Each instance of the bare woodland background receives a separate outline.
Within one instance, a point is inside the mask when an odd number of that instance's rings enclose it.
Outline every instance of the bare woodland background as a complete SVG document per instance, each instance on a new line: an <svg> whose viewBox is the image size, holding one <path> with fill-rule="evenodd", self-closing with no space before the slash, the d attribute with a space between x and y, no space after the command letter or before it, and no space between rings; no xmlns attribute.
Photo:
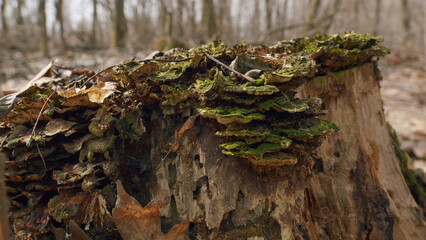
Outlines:
<svg viewBox="0 0 426 240"><path fill-rule="evenodd" d="M80 51L121 47L136 51L165 47L165 42L189 47L218 38L230 44L245 41L249 43L273 43L282 39L288 39L316 33L334 33L348 31L368 32L382 36L386 39L385 44L391 47L394 53L405 59L422 59L426 48L425 39L426 3L421 0L72 0L1 0L1 32L2 54L7 48L24 53L40 51L44 56L55 55L61 50Z"/></svg>
<svg viewBox="0 0 426 240"><path fill-rule="evenodd" d="M426 160L426 90L426 1L422 0L0 0L1 25L0 46L0 86L5 90L18 89L52 59L58 59L59 64L75 67L84 67L97 71L103 68L134 57L143 58L153 50L166 50L173 47L190 47L219 38L231 45L241 41L258 44L272 44L283 39L290 39L318 33L341 33L347 31L367 32L384 37L384 45L391 47L391 54L379 62L385 78L381 83L387 119L393 124L402 140L403 146L414 158ZM426 168L426 161L415 161L413 168Z"/></svg>

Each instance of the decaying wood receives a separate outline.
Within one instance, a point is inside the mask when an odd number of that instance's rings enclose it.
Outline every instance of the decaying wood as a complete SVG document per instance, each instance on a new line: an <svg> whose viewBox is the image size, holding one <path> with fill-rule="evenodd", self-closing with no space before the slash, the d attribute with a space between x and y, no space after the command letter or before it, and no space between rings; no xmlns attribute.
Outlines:
<svg viewBox="0 0 426 240"><path fill-rule="evenodd" d="M402 175L396 153L392 143L392 139L384 116L379 84L380 76L375 64L367 64L360 67L316 79L307 83L301 91L301 96L320 96L324 102L324 107L331 112L324 117L335 121L340 127L340 132L332 135L324 141L321 147L317 149L317 154L314 167L315 172L310 180L306 192L303 210L307 218L307 227L313 239L423 239L426 232L426 224L421 211L411 195ZM327 232L327 238L322 237Z"/></svg>
<svg viewBox="0 0 426 240"><path fill-rule="evenodd" d="M6 194L6 186L4 182L4 163L6 159L5 155L2 152L0 155L0 239L9 239L9 223L8 219L9 207L9 201Z"/></svg>
<svg viewBox="0 0 426 240"><path fill-rule="evenodd" d="M340 126L341 130L328 137L313 157L309 156L299 159L299 165L283 168L279 174L270 173L266 174L256 171L243 161L223 156L218 146L220 140L214 134L218 126L214 123L202 119L195 126L199 130L198 134L182 136L181 147L171 159L159 167L154 177L147 186L155 201L160 207L161 214L176 224L182 221L181 216L188 215L194 225L191 230L192 236L201 239L245 239L249 237L261 237L268 239L383 239L419 240L423 239L426 227L421 211L412 197L403 178L384 116L379 88L379 72L373 63L310 80L298 93L302 96L318 96L324 100L324 108L330 111L326 118L335 122ZM151 155L154 159L162 154L159 146L163 145L173 125L170 121L153 117L151 133Z"/></svg>

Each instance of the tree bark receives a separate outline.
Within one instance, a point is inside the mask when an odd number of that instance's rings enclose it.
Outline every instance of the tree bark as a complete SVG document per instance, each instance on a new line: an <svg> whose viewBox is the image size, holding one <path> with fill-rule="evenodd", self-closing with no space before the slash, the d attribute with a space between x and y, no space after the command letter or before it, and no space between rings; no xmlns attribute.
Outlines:
<svg viewBox="0 0 426 240"><path fill-rule="evenodd" d="M17 25L23 25L24 22L22 14L22 8L24 5L24 1L22 0L18 0L17 3L17 7L16 5L17 11L17 16L16 21Z"/></svg>
<svg viewBox="0 0 426 240"><path fill-rule="evenodd" d="M304 33L306 34L313 28L313 24L318 14L321 2L320 0L310 0L308 6L305 19L306 24L304 28Z"/></svg>
<svg viewBox="0 0 426 240"><path fill-rule="evenodd" d="M266 31L267 31L271 30L272 26L272 9L273 5L271 1L272 0L265 0L265 8L266 14L265 18L266 22Z"/></svg>
<svg viewBox="0 0 426 240"><path fill-rule="evenodd" d="M379 32L380 26L381 12L382 4L382 0L376 0L375 12L374 21L374 28L373 32L376 36Z"/></svg>
<svg viewBox="0 0 426 240"><path fill-rule="evenodd" d="M1 12L2 28L2 40L6 42L7 41L8 33L8 24L7 20L6 13L7 0L2 0L2 2L0 8Z"/></svg>
<svg viewBox="0 0 426 240"><path fill-rule="evenodd" d="M203 20L202 18L204 29L205 27L204 35L204 39L205 41L212 40L217 32L217 28L215 17L215 10L214 12L215 7L213 3L213 0L203 0L202 12L203 14Z"/></svg>
<svg viewBox="0 0 426 240"><path fill-rule="evenodd" d="M113 41L111 47L114 48L121 48L125 47L126 36L127 32L127 21L125 17L124 10L124 0L115 0L115 13L113 35Z"/></svg>
<svg viewBox="0 0 426 240"><path fill-rule="evenodd" d="M380 76L375 64L368 64L357 68L315 79L307 83L301 90L301 96L319 96L323 99L325 109L329 109L330 113L326 115L325 119L330 119L341 127L340 132L327 138L317 152L316 165L320 166L309 181L304 208L309 223L307 228L312 236L321 236L328 231L327 238L311 238L315 239L423 239L426 232L426 225L420 209L414 200L404 180L397 157L397 153L393 147L393 142L384 116L379 84Z"/></svg>
<svg viewBox="0 0 426 240"><path fill-rule="evenodd" d="M93 9L92 16L92 21L91 38L91 43L92 47L96 47L97 45L97 33L98 17L97 10L98 0L92 0L92 5Z"/></svg>
<svg viewBox="0 0 426 240"><path fill-rule="evenodd" d="M56 18L58 22L59 26L59 30L61 43L62 50L66 50L67 46L67 44L65 36L64 26L63 7L63 0L56 0L55 4L56 12Z"/></svg>
<svg viewBox="0 0 426 240"><path fill-rule="evenodd" d="M406 53L406 57L409 59L415 58L416 54L414 51L414 42L412 30L412 26L411 13L410 9L409 2L408 0L401 0L402 14L402 19L404 34L403 33L404 38L403 38L405 46Z"/></svg>
<svg viewBox="0 0 426 240"><path fill-rule="evenodd" d="M38 24L40 33L39 38L39 43L43 56L47 57L49 54L48 39L46 21L46 14L45 10L46 0L39 0L38 3Z"/></svg>
<svg viewBox="0 0 426 240"><path fill-rule="evenodd" d="M154 200L160 207L161 215L167 219L164 226L172 226L188 216L191 222L190 235L192 239L298 239L325 240L346 239L350 240L369 239L422 240L426 232L426 223L403 178L384 116L378 81L380 77L375 64L370 63L362 66L312 79L300 88L299 95L304 96L319 96L323 101L324 107L331 112L324 117L337 123L341 130L327 138L314 155L300 157L297 165L289 166L270 172L259 172L246 162L223 155L218 147L222 140L214 134L221 128L216 122L205 119L196 120L195 126L182 136L179 150L171 155L162 162L160 156L166 152L165 148L186 119L165 119L154 113L146 127L149 137L138 147L151 149L148 155L139 157L151 159L155 172L147 185L141 178L139 197L144 206L149 200L149 195L154 196Z"/></svg>

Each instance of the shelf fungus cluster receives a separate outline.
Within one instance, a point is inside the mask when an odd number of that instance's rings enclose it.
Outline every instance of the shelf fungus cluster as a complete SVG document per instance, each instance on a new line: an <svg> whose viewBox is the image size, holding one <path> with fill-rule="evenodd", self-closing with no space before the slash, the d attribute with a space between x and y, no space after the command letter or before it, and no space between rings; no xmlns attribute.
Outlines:
<svg viewBox="0 0 426 240"><path fill-rule="evenodd" d="M230 47L219 41L188 50L174 49L164 53L158 53L152 58L140 61L132 60L108 68L96 74L86 70L73 70L50 65L44 73L29 86L13 96L7 96L1 100L1 149L10 157L6 164L6 179L12 204L11 221L15 239L32 239L49 232L49 223L62 224L72 220L96 233L95 229L110 229L102 232L114 231L114 223L110 213L113 202L107 197L115 191L111 184L117 179L120 162L119 150L125 141L138 142L147 131L145 125L154 111L162 116L183 119L189 116L200 115L205 120L218 122L216 135L222 140L221 148L224 155L247 159L251 164L271 167L296 164L298 156L307 154L319 145L325 135L338 130L334 123L322 120L317 117L328 112L321 108L320 98L297 99L296 89L309 79L365 63L375 57L385 55L389 50L379 45L381 39L367 34L348 33L343 35L322 35L282 42L270 47L241 44Z"/></svg>

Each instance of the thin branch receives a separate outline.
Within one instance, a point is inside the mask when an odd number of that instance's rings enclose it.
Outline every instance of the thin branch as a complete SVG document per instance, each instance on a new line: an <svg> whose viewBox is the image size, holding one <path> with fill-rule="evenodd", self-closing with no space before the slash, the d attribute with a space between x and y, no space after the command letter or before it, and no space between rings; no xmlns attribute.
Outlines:
<svg viewBox="0 0 426 240"><path fill-rule="evenodd" d="M113 68L114 67L116 66L114 65L109 67L108 67L95 74L86 80L81 86L85 86L88 82L98 76L102 73Z"/></svg>
<svg viewBox="0 0 426 240"><path fill-rule="evenodd" d="M281 31L294 29L303 27L308 26L309 29L313 29L322 24L326 21L332 20L339 9L341 4L340 0L335 1L335 6L332 12L314 21L313 21L306 23L298 23L286 26L275 28L268 31L263 34L260 39L259 42L263 42L271 35Z"/></svg>
<svg viewBox="0 0 426 240"><path fill-rule="evenodd" d="M48 102L53 95L56 91L57 90L53 90L51 94L48 97L44 103L40 111L39 112L38 116L34 125L32 131L30 138L30 141L35 135L35 131L38 124L40 118Z"/></svg>
<svg viewBox="0 0 426 240"><path fill-rule="evenodd" d="M251 82L255 82L256 80L235 70L231 68L225 64L221 62L209 54L207 53L204 54L204 55L211 60L227 69L228 70L245 79Z"/></svg>
<svg viewBox="0 0 426 240"><path fill-rule="evenodd" d="M45 176L47 169L46 163L44 158L42 154L38 144L37 143L36 147L38 151L39 155L42 160L43 165L44 167L44 171L41 178L43 178Z"/></svg>
<svg viewBox="0 0 426 240"><path fill-rule="evenodd" d="M139 63L152 62L150 61L166 62L182 62L190 60L192 60L192 57L187 57L189 58L177 59L158 59L154 58L150 59L146 59L138 61Z"/></svg>
<svg viewBox="0 0 426 240"><path fill-rule="evenodd" d="M185 122L181 128L175 135L175 140L172 146L166 154L161 160L159 164L158 164L156 168L157 170L171 152L173 152L177 151L179 147L180 147L179 142L182 136L185 132L193 127L196 119L199 115L200 114L195 114L195 115L188 117L188 118Z"/></svg>

